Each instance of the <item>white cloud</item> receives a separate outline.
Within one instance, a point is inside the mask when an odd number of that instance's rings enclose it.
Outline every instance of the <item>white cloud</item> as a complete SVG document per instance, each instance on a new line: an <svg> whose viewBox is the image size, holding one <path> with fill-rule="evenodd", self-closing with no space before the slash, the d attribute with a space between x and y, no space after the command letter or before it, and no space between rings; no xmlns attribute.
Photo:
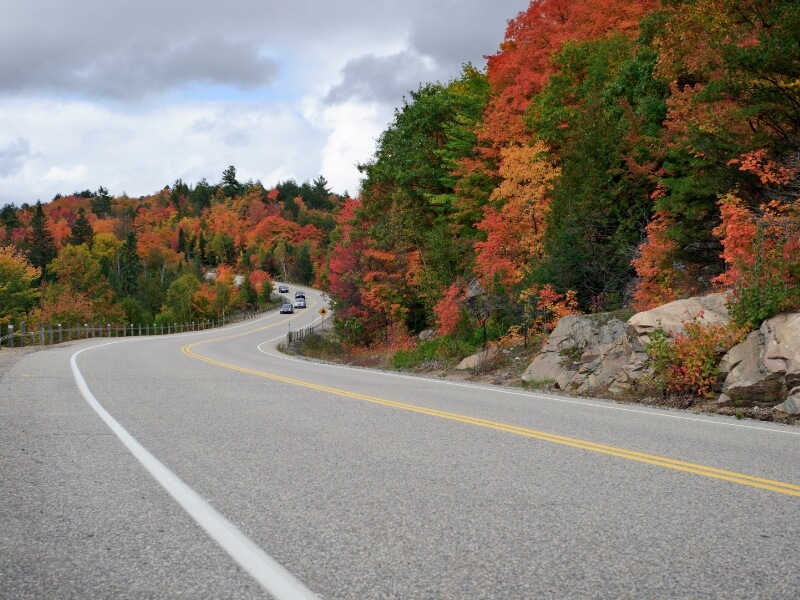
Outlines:
<svg viewBox="0 0 800 600"><path fill-rule="evenodd" d="M57 166L52 166L46 171L42 177L45 182L61 185L63 184L72 185L85 179L88 172L88 169L86 165L81 164L68 168Z"/></svg>
<svg viewBox="0 0 800 600"><path fill-rule="evenodd" d="M323 2L308 0L278 3L259 0L118 0L30 0L8 3L0 20L0 171L0 203L46 201L56 194L104 186L113 194L146 195L180 178L191 185L203 178L216 184L226 166L235 165L239 180L258 179L268 186L291 177L300 182L324 175L334 191L356 193L360 176L354 165L370 160L377 138L408 91L417 89L422 82L456 77L464 61L482 65L484 55L494 53L502 40L506 21L528 6L527 0L391 0Z"/></svg>

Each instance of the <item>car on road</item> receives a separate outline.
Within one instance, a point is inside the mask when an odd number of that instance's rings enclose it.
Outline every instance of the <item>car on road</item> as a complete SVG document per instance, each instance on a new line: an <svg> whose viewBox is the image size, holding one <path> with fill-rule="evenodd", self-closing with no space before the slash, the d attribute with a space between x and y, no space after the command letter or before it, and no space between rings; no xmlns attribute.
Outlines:
<svg viewBox="0 0 800 600"><path fill-rule="evenodd" d="M299 290L295 292L295 298L301 298L305 299L305 295L303 291Z"/></svg>
<svg viewBox="0 0 800 600"><path fill-rule="evenodd" d="M288 303L285 303L281 305L280 312L282 314L286 314L293 313L294 311L292 304Z"/></svg>
<svg viewBox="0 0 800 600"><path fill-rule="evenodd" d="M278 292L281 293L288 293L289 291L289 287L285 285L280 285L278 288Z"/></svg>
<svg viewBox="0 0 800 600"><path fill-rule="evenodd" d="M306 301L304 297L300 297L295 300L294 304L294 308L306 308Z"/></svg>

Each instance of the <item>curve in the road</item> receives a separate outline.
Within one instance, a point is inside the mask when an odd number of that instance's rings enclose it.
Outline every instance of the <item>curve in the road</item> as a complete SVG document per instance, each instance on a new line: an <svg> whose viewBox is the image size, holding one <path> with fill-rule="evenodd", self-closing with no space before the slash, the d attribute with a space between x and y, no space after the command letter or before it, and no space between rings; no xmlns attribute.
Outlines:
<svg viewBox="0 0 800 600"><path fill-rule="evenodd" d="M766 490L790 496L800 497L800 486L789 483L756 477L703 465L625 449L512 425L390 400L286 377L209 358L197 353L194 348L217 340L205 340L188 344L182 347L182 352L188 356L210 364L244 373L332 394L435 417L460 422L522 436L643 463ZM228 339L235 336L217 339Z"/></svg>

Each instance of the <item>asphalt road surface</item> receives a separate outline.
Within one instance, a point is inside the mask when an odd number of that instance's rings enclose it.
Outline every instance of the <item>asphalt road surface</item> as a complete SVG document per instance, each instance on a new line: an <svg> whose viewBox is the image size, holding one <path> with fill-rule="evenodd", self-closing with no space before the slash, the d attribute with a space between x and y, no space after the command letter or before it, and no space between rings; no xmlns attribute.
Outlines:
<svg viewBox="0 0 800 600"><path fill-rule="evenodd" d="M489 598L797 598L800 582L800 428L422 378L329 365L287 357L275 349L288 330L308 326L324 304L319 294L307 293L308 307L291 315L272 313L248 322L204 333L70 343L25 355L0 379L0 598Z"/></svg>

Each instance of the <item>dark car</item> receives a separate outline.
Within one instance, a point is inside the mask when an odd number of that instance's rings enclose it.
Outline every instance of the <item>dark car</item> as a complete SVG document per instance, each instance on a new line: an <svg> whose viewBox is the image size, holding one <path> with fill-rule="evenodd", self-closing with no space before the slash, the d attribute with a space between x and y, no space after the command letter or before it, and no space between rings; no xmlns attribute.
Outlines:
<svg viewBox="0 0 800 600"><path fill-rule="evenodd" d="M305 300L305 295L303 291L298 290L298 291L295 292L295 298L304 298Z"/></svg>
<svg viewBox="0 0 800 600"><path fill-rule="evenodd" d="M293 306L289 303L285 303L281 305L280 312L281 314L292 313L294 312Z"/></svg>
<svg viewBox="0 0 800 600"><path fill-rule="evenodd" d="M289 287L285 285L280 285L278 288L278 292L281 293L288 293L289 291Z"/></svg>

